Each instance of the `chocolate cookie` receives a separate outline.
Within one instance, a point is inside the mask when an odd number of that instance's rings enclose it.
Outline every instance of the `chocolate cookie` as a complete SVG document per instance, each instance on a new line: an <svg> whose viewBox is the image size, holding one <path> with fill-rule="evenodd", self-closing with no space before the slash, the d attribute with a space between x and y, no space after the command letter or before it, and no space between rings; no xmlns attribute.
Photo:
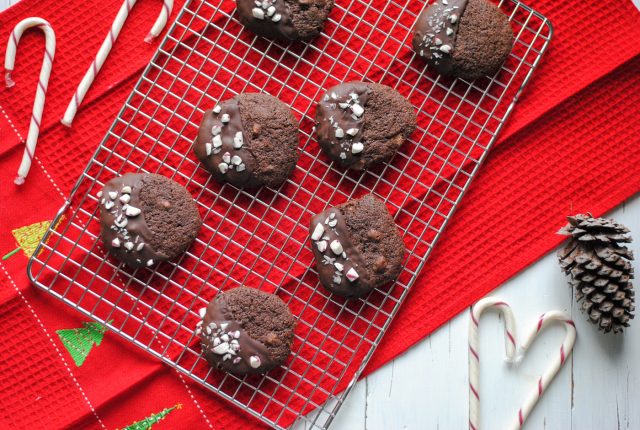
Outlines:
<svg viewBox="0 0 640 430"><path fill-rule="evenodd" d="M281 185L293 171L298 159L298 124L289 107L276 98L266 94L252 93L244 93L222 102L205 112L193 149L197 157L216 180L222 183L228 182L239 188L254 188L264 185L275 188Z"/></svg>
<svg viewBox="0 0 640 430"><path fill-rule="evenodd" d="M498 72L511 51L514 38L512 29L505 14L500 11L498 7L487 0L438 0L419 15L414 28L413 49L441 74L472 80L485 76L493 76Z"/></svg>
<svg viewBox="0 0 640 430"><path fill-rule="evenodd" d="M202 223L196 204L188 191L177 183L161 175L129 173L122 176L111 179L98 194L100 205L101 237L108 251L117 258L133 268L152 265L158 262L172 259L185 252L197 235Z"/></svg>
<svg viewBox="0 0 640 430"><path fill-rule="evenodd" d="M349 201L312 217L310 228L312 246L320 281L325 288L334 293L347 297L361 297L372 290L396 279L402 268L405 251L404 243L384 203L369 194L359 199Z"/></svg>
<svg viewBox="0 0 640 430"><path fill-rule="evenodd" d="M343 166L362 171L375 163L388 162L403 143L416 129L416 115L412 105L395 90L385 85L353 81L330 88L319 103L316 112L316 131L318 142L325 153L333 160L338 162Z"/></svg>
<svg viewBox="0 0 640 430"><path fill-rule="evenodd" d="M211 365L239 375L254 374L262 374L284 363L290 353L294 335L295 319L284 302L275 295L245 287L240 287L222 293L209 303L208 307L200 310L202 319L196 331L200 336L204 357Z"/></svg>
<svg viewBox="0 0 640 430"><path fill-rule="evenodd" d="M307 41L317 37L322 30L325 21L333 6L333 0L237 0L237 6L240 23L255 33L270 39L289 41Z"/></svg>

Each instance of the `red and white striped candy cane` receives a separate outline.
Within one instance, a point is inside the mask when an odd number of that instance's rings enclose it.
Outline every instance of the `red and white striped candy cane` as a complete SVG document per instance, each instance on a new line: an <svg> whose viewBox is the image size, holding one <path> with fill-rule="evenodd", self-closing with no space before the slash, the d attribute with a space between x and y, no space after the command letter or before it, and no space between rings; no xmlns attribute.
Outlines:
<svg viewBox="0 0 640 430"><path fill-rule="evenodd" d="M551 311L541 315L536 325L524 342L521 347L522 355L529 348L539 333L546 327L552 324L558 323L562 323L565 328L565 336L559 350L547 368L538 379L536 388L532 389L520 408L517 415L511 425L511 429L520 429L527 418L560 369L565 363L567 358L572 352L576 339L576 331L574 322L570 319L569 315L561 311Z"/></svg>
<svg viewBox="0 0 640 430"><path fill-rule="evenodd" d="M35 151L38 138L48 83L51 72L56 46L55 34L53 29L47 21L41 18L35 17L30 17L23 20L17 24L12 32L7 45L5 60L5 79L7 88L12 87L16 84L11 77L11 73L14 68L17 46L24 32L31 27L37 27L43 31L45 35L45 52L35 97L31 119L27 137L25 150L18 170L18 174L14 182L18 185L22 185L30 170Z"/></svg>
<svg viewBox="0 0 640 430"><path fill-rule="evenodd" d="M61 121L65 126L70 127L81 103L107 58L131 10L135 5L137 0L124 0L108 34L101 46L95 58L88 69L79 85L70 102ZM173 0L163 0L163 5L159 15L148 35L145 38L145 42L150 43L157 37L166 25L173 6Z"/></svg>
<svg viewBox="0 0 640 430"><path fill-rule="evenodd" d="M566 330L565 337L558 353L549 366L538 379L536 387L531 391L520 408L509 428L514 429L520 429L531 412L572 351L576 337L576 332L574 323L565 312L557 311L547 312L540 317L536 325L518 351L517 347L517 329L511 309L507 303L497 298L486 298L477 302L471 309L471 314L469 330L469 430L479 430L479 360L478 331L480 318L483 312L489 309L494 308L503 314L505 321L505 341L507 360L513 362L527 350L540 332L549 325L558 322L563 323Z"/></svg>
<svg viewBox="0 0 640 430"><path fill-rule="evenodd" d="M477 302L470 310L471 317L469 327L469 430L479 430L479 408L480 404L479 391L479 348L478 333L480 317L487 309L495 309L503 315L505 322L505 344L507 360L514 361L516 357L517 335L517 329L512 311L509 305L505 302L496 298L484 298Z"/></svg>

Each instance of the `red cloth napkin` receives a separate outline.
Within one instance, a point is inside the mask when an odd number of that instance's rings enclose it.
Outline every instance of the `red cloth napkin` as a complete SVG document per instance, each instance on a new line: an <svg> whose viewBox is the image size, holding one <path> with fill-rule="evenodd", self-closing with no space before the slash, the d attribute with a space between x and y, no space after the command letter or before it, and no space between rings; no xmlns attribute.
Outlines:
<svg viewBox="0 0 640 430"><path fill-rule="evenodd" d="M449 226L400 312L367 368L368 373L391 359L556 245L562 239L554 235L566 214L589 210L599 215L639 190L640 181L637 168L640 158L638 105L640 78L640 16L630 3L537 3L531 4L549 17L556 30L551 47L495 147ZM25 273L27 259L21 251L1 263L0 318L7 329L1 334L0 403L13 405L0 412L1 427L32 427L120 428L170 408L162 422L168 428L245 428L259 425L256 421L107 332L99 346L95 345L81 366L76 366L55 331L81 327L85 320L60 303L29 286ZM161 5L144 1L135 7L111 55L84 103L71 132L57 123L75 87L98 48L120 5L119 1L69 1L64 6L24 0L0 16L0 28L9 29L25 16L38 15L50 20L58 34L58 47L35 165L24 188L18 190L10 183L22 152L19 135L25 136L42 55L41 36L29 33L21 41L14 79L19 84L13 89L0 91L0 106L6 115L0 116L0 162L5 173L0 180L0 255L8 254L17 246L15 230L52 218L135 83L138 73L156 49L142 42ZM611 47L610 28L624 28L625 37Z"/></svg>

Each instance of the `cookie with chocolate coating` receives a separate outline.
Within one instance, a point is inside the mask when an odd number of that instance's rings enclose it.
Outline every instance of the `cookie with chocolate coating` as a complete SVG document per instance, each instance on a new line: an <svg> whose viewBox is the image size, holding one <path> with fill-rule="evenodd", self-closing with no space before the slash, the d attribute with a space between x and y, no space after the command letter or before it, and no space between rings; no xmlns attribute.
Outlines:
<svg viewBox="0 0 640 430"><path fill-rule="evenodd" d="M212 109L206 111L193 146L194 153L204 166L219 183L228 182L239 188L256 188L264 185L273 188L279 187L292 173L298 160L298 124L289 107L273 96L257 93L243 93L218 104Z"/></svg>
<svg viewBox="0 0 640 430"><path fill-rule="evenodd" d="M416 127L416 116L413 106L397 91L385 85L353 81L338 85L329 89L318 104L316 115L316 137L323 151L334 161L345 167L363 171L372 165L389 161L408 137L412 134Z"/></svg>
<svg viewBox="0 0 640 430"><path fill-rule="evenodd" d="M253 32L266 38L285 41L308 41L319 35L333 6L333 0L237 0L237 8L240 22Z"/></svg>
<svg viewBox="0 0 640 430"><path fill-rule="evenodd" d="M321 284L328 290L336 294L350 298L362 297L375 288L382 286L396 279L402 270L405 251L405 246L392 217L383 202L371 195L367 195L359 199L352 200L323 212L312 217L310 227L311 246L316 260L316 266Z"/></svg>
<svg viewBox="0 0 640 430"><path fill-rule="evenodd" d="M107 182L99 194L100 210L101 237L107 250L115 257L133 268L153 265L158 262L170 260L185 252L198 234L202 221L195 202L189 192L183 187L169 178L157 174L130 173L114 178Z"/></svg>
<svg viewBox="0 0 640 430"><path fill-rule="evenodd" d="M246 287L239 287L219 294L209 303L208 307L201 310L202 321L198 325L197 332L200 336L202 349L206 360L213 366L238 375L255 374L262 374L280 365L284 364L290 353L294 335L295 319L284 302L276 295Z"/></svg>
<svg viewBox="0 0 640 430"><path fill-rule="evenodd" d="M438 0L425 9L419 16L414 27L413 48L418 55L426 59L428 64L441 74L447 76L460 77L470 81L484 76L493 76L498 72L509 55L514 41L513 31L506 15L495 5L487 0Z"/></svg>

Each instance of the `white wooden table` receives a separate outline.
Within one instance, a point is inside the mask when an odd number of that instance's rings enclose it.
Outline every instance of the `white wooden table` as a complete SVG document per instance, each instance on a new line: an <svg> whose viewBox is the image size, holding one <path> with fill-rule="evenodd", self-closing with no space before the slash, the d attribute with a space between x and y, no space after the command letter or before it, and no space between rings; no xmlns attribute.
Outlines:
<svg viewBox="0 0 640 430"><path fill-rule="evenodd" d="M623 336L603 335L587 322L574 302L573 296L553 254L548 255L496 290L492 295L502 297L511 304L522 332L532 325L541 313L553 309L566 310L572 314L578 331L578 340L571 359L558 375L530 417L525 429L578 430L640 429L640 315ZM333 424L334 429L363 430L466 429L468 419L467 336L468 313L464 312L433 334L390 363L356 384ZM553 326L537 341L519 366L509 366L504 361L504 343L502 323L494 313L483 317L480 345L482 359L480 396L483 400L481 411L482 429L501 429L509 422L527 391L536 381L545 361L555 354L563 336L563 329ZM636 196L609 214L630 228L636 240L631 246L640 261L640 196ZM0 0L0 11L17 1ZM640 0L633 1L640 9Z"/></svg>

